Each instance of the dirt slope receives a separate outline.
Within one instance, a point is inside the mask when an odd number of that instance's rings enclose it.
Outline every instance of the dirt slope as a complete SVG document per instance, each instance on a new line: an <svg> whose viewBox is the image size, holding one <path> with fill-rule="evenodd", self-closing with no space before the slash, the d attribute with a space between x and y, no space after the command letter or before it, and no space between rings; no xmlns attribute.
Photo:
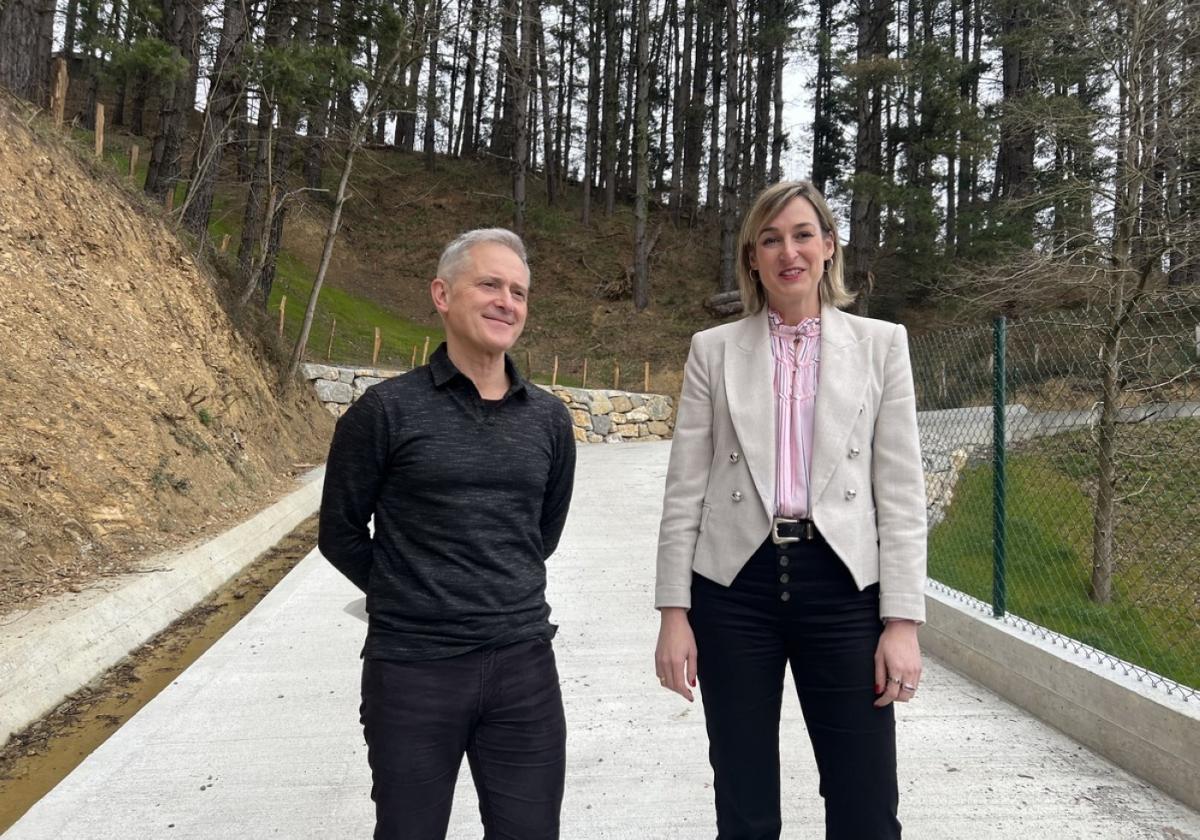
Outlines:
<svg viewBox="0 0 1200 840"><path fill-rule="evenodd" d="M56 137L39 136L26 127L27 113L0 95L0 615L55 591L80 587L99 574L120 571L155 550L189 540L272 500L299 468L322 460L332 421L304 391L282 398L269 383L273 376L233 329L206 277L154 211L94 172Z"/></svg>

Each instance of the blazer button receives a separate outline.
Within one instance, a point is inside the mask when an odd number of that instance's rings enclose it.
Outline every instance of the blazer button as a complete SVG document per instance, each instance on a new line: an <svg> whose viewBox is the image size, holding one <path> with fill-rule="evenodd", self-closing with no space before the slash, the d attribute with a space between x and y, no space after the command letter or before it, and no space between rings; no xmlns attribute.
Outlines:
<svg viewBox="0 0 1200 840"><path fill-rule="evenodd" d="M731 497L734 502L740 502L742 499L742 495L741 491L736 490L731 493Z"/></svg>
<svg viewBox="0 0 1200 840"><path fill-rule="evenodd" d="M857 457L860 453L860 449L856 447L849 449L848 457L853 458Z"/></svg>
<svg viewBox="0 0 1200 840"><path fill-rule="evenodd" d="M850 489L845 490L845 498L848 500L852 500L857 496L856 490Z"/></svg>
<svg viewBox="0 0 1200 840"><path fill-rule="evenodd" d="M735 452L731 452L729 456L729 460L733 463L737 463L739 461L740 457L739 453Z"/></svg>

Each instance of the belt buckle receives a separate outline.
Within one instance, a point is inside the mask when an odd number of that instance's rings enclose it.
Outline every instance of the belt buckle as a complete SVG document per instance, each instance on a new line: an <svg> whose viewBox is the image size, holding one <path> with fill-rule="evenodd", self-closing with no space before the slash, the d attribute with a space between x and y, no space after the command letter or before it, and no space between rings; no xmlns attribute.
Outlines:
<svg viewBox="0 0 1200 840"><path fill-rule="evenodd" d="M773 517L771 536L773 542L778 545L795 543L800 541L801 537L793 537L783 536L779 534L778 528L780 524L799 524L799 520L790 518L780 517Z"/></svg>

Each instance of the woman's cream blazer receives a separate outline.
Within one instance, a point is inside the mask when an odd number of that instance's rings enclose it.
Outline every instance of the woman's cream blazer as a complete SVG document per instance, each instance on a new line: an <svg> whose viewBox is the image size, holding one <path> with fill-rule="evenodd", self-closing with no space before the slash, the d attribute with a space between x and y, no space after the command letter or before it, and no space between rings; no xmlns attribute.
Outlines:
<svg viewBox="0 0 1200 840"><path fill-rule="evenodd" d="M855 316L827 306L822 308L820 368L814 415L814 444L810 477L812 520L861 588L880 582L881 616L925 620L926 522L924 481L906 331L901 325ZM727 586L770 533L775 497L775 413L772 358L766 310L752 316L695 334L686 365L667 477L657 559L656 607L689 607L692 571Z"/></svg>

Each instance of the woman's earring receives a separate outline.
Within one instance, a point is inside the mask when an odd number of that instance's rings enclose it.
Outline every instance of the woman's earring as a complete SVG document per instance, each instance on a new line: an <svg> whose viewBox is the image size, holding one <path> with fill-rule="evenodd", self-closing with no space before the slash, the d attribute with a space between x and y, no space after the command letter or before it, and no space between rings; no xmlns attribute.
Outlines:
<svg viewBox="0 0 1200 840"><path fill-rule="evenodd" d="M825 274L827 274L831 271L832 265L832 258L828 258L824 260L823 267Z"/></svg>

